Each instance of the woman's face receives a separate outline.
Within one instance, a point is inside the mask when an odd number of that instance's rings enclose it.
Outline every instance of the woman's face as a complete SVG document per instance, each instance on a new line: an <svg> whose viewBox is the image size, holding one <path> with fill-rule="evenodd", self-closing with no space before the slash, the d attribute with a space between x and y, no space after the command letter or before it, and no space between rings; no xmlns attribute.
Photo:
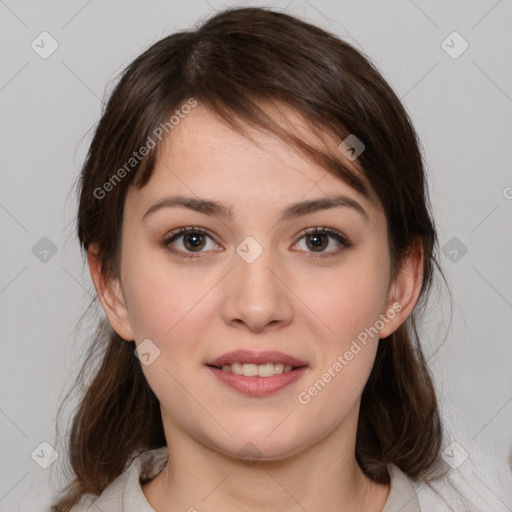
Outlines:
<svg viewBox="0 0 512 512"><path fill-rule="evenodd" d="M292 455L337 432L355 432L360 397L373 363L379 340L394 331L403 320L400 306L389 295L390 264L384 213L348 185L308 160L277 138L250 130L259 145L226 127L199 105L172 130L149 182L140 191L131 186L125 204L122 243L120 303L107 315L122 336L137 341L144 373L160 403L166 434L176 430L222 453L236 455L251 445L261 458L277 459ZM300 118L288 111L299 131ZM190 233L176 234L180 228L190 228ZM331 207L317 203L330 200Z"/></svg>

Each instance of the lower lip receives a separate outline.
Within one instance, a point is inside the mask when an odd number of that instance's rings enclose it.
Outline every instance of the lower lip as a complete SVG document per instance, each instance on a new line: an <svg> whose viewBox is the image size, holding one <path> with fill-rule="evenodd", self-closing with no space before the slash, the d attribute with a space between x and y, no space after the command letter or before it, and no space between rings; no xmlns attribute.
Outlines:
<svg viewBox="0 0 512 512"><path fill-rule="evenodd" d="M256 376L252 377L248 377L219 369L215 367L206 366L212 373L224 383L239 392L251 396L266 396L276 392L297 381L302 377L307 369L306 365L296 369L269 377L262 377Z"/></svg>

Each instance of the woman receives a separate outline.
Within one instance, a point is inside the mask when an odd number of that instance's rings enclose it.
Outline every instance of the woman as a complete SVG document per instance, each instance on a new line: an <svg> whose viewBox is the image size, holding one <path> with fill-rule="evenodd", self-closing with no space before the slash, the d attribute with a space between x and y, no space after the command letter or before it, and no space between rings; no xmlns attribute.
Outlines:
<svg viewBox="0 0 512 512"><path fill-rule="evenodd" d="M95 133L81 176L78 233L107 322L100 322L95 343L105 353L76 413L70 437L70 459L75 477L53 508L58 511L293 510L381 511L476 510L477 501L464 501L457 491L449 492L450 475L441 458L442 429L435 390L418 338L415 318L427 299L436 266L437 236L429 208L425 173L415 131L396 95L369 61L350 45L314 26L273 10L246 8L221 11L194 31L177 33L159 41L129 65L112 94Z"/></svg>

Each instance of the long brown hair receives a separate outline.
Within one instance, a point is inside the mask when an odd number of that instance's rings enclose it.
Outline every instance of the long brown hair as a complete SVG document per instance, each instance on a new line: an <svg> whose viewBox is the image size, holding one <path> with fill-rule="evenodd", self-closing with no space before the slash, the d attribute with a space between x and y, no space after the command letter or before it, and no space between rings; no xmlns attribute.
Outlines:
<svg viewBox="0 0 512 512"><path fill-rule="evenodd" d="M385 211L393 276L399 270L402 258L415 243L423 244L424 277L417 306L405 323L379 345L375 363L362 397L356 445L356 459L367 476L377 482L388 482L387 463L394 463L412 479L425 477L438 460L442 431L435 390L419 341L416 318L430 291L437 263L437 237L430 209L426 176L418 138L404 107L376 68L362 52L330 33L284 13L262 8L225 9L201 24L196 30L179 32L160 40L135 59L125 70L111 94L94 134L79 181L78 237L84 254L92 243L98 246L104 277L118 278L123 210L128 186L142 187L150 179L158 153L158 127L165 126L172 137L170 117L192 98L242 134L245 123L273 133L368 197L368 183ZM124 340L102 319L77 381L90 377L69 432L69 460L74 476L53 510L65 512L85 493L100 494L124 469L136 452L166 445L158 400L147 383L134 352L134 344ZM266 101L279 103L303 115L315 133L329 133L342 140L353 133L366 147L356 160L362 173L355 173L341 156L313 147L269 116L262 104ZM140 161L130 160L151 139L157 143ZM101 362L91 371L91 362L95 353Z"/></svg>

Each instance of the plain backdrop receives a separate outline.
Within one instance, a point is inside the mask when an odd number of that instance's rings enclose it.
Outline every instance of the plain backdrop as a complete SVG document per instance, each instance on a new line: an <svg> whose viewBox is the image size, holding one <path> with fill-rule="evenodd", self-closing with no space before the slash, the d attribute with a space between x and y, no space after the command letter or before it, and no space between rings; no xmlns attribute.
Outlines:
<svg viewBox="0 0 512 512"><path fill-rule="evenodd" d="M57 407L73 381L88 340L86 331L78 336L73 331L91 299L92 282L80 254L74 230L76 208L75 183L104 100L119 72L148 46L172 32L191 26L221 7L249 5L272 6L300 16L340 36L368 55L402 100L413 121L424 149L434 215L439 228L441 259L452 294L451 306L446 291L440 291L424 324L425 349L437 381L443 412L461 427L447 442L461 455L472 457L474 445L482 446L500 472L507 473L512 443L512 229L511 131L512 127L512 6L510 0L452 1L441 0L333 1L222 2L218 0L87 1L0 1L1 64L0 68L1 170L0 204L1 248L0 289L1 327L0 386L0 511L44 511L50 470L57 474L66 454L55 433ZM42 468L53 448L59 456L49 469Z"/></svg>

